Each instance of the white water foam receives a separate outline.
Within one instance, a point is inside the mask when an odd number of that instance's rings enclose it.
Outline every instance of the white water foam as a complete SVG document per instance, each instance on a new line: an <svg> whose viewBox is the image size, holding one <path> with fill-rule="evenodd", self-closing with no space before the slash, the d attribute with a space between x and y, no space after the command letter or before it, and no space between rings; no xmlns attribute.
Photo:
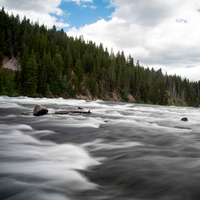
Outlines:
<svg viewBox="0 0 200 200"><path fill-rule="evenodd" d="M130 147L139 146L145 146L142 143L138 142L131 141L129 142L113 142L107 143L105 140L101 139L97 139L92 142L89 142L81 145L84 147L92 149L91 151L97 151L102 149L103 150L121 149Z"/></svg>
<svg viewBox="0 0 200 200"><path fill-rule="evenodd" d="M0 124L0 156L1 160L0 169L0 176L3 177L7 174L9 174L9 178L1 178L1 182L4 187L8 184L14 191L14 188L23 188L24 192L12 198L15 199L24 199L26 195L30 199L47 199L47 197L58 199L60 200L67 199L66 195L58 194L57 192L50 194L43 191L49 189L53 191L57 190L62 193L70 194L79 191L97 189L97 185L90 182L80 173L75 170L87 170L89 167L100 164L98 160L91 157L85 149L80 146L72 144L57 144L47 141L40 141L25 133L22 131L28 131L34 135L37 134L41 134L41 131L34 131L30 126L21 124L15 125L6 125ZM31 195L31 191L35 191L32 197ZM0 191L3 191L2 187Z"/></svg>

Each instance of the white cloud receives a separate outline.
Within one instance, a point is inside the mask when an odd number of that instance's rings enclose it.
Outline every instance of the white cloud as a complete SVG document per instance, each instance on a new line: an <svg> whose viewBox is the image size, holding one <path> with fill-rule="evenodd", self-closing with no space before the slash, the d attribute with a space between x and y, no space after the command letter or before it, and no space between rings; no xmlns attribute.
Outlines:
<svg viewBox="0 0 200 200"><path fill-rule="evenodd" d="M170 73L175 73L183 77L188 75L191 80L199 80L197 71L198 71L200 64L200 58L199 54L200 50L200 27L197 25L200 24L200 12L197 11L200 9L200 2L197 0L186 1L178 0L138 0L111 0L111 6L115 6L115 12L111 15L112 17L110 21L100 20L93 24L87 25L76 30L75 27L68 32L68 35L84 35L85 40L89 39L98 42L96 43L102 42L105 47L114 48L115 52L118 50L122 50L127 54L125 55L131 54L136 60L139 59L141 64L145 66L154 67L155 69L162 68ZM186 69L185 66L190 66L191 64L197 67Z"/></svg>
<svg viewBox="0 0 200 200"><path fill-rule="evenodd" d="M25 16L30 19L34 21L33 22L37 21L41 24L45 24L49 28L51 28L54 24L58 27L67 27L70 25L57 20L57 18L49 14L61 15L60 16L64 15L64 12L59 8L57 7L61 4L61 0L36 0L32 1L22 0L0 0L0 6L6 8L4 9L10 13L13 13L14 15L19 14L21 19Z"/></svg>
<svg viewBox="0 0 200 200"><path fill-rule="evenodd" d="M88 6L92 9L96 9L98 7L96 6Z"/></svg>
<svg viewBox="0 0 200 200"><path fill-rule="evenodd" d="M93 0L63 0L69 2L74 2L78 5L81 5L81 3L93 3Z"/></svg>
<svg viewBox="0 0 200 200"><path fill-rule="evenodd" d="M86 8L88 7L92 9L96 9L97 7L98 6L94 6L82 5L85 9Z"/></svg>
<svg viewBox="0 0 200 200"><path fill-rule="evenodd" d="M190 80L191 81L196 81L200 80L199 74L200 70L200 66L194 66L196 67L188 68L179 68L168 71L168 74L174 74L179 75L180 73L182 78L186 78Z"/></svg>
<svg viewBox="0 0 200 200"><path fill-rule="evenodd" d="M118 0L114 0L116 1L111 1L111 5L116 7L116 11L113 14L113 16L116 16L122 19L126 19L128 23L134 23L146 26L152 26L157 24L161 22L165 19L169 17L174 13L177 12L177 5L178 5L180 10L181 4L179 5L179 0L168 1L152 0L145 1L147 0L124 0L126 1Z"/></svg>

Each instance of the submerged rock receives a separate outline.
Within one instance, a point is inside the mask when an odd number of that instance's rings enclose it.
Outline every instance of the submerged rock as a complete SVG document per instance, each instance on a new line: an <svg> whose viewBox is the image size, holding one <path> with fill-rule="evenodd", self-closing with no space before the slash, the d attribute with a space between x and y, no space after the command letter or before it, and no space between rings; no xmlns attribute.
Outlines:
<svg viewBox="0 0 200 200"><path fill-rule="evenodd" d="M22 112L22 115L28 115L28 113L24 112Z"/></svg>
<svg viewBox="0 0 200 200"><path fill-rule="evenodd" d="M44 107L39 104L37 104L34 109L33 111L33 115L35 116L39 116L44 115L48 113L48 110Z"/></svg>
<svg viewBox="0 0 200 200"><path fill-rule="evenodd" d="M185 117L180 120L182 121L188 121L188 119L189 118Z"/></svg>

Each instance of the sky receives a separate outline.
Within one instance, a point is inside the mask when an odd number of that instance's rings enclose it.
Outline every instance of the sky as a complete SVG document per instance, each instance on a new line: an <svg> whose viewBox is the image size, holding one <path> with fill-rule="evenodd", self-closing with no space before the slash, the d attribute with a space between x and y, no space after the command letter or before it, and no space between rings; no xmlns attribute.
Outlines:
<svg viewBox="0 0 200 200"><path fill-rule="evenodd" d="M39 21L40 26L43 24L50 28L54 25L59 29L63 28L69 36L78 36L83 35L85 41L91 40L97 44L103 43L104 48L107 47L109 51L113 48L115 53L123 51L126 56L131 55L135 61L139 60L142 66L152 68L156 70L161 68L164 74L166 71L168 75L178 75L184 78L188 78L191 82L200 80L200 0L0 0L0 6L5 8L8 13L19 14L22 20L24 15L32 21Z"/></svg>

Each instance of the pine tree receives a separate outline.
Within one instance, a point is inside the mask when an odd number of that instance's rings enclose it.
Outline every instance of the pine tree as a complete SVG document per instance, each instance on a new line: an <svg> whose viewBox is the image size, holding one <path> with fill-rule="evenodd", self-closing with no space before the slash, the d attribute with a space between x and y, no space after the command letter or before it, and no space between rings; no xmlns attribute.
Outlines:
<svg viewBox="0 0 200 200"><path fill-rule="evenodd" d="M28 72L27 68L28 56L28 48L24 48L23 53L23 55L21 61L21 80L22 90L22 94L23 92L24 94L23 89L25 86L26 88L25 83L26 76Z"/></svg>
<svg viewBox="0 0 200 200"><path fill-rule="evenodd" d="M0 52L0 69L3 64L3 54L4 53Z"/></svg>
<svg viewBox="0 0 200 200"><path fill-rule="evenodd" d="M143 80L141 81L140 92L140 97L143 102L147 102L147 86L145 80Z"/></svg>
<svg viewBox="0 0 200 200"><path fill-rule="evenodd" d="M0 68L0 95L3 91L3 79L2 70Z"/></svg>
<svg viewBox="0 0 200 200"><path fill-rule="evenodd" d="M122 88L123 90L123 79L122 66L120 62L119 66L119 70L117 80L117 89L119 92Z"/></svg>
<svg viewBox="0 0 200 200"><path fill-rule="evenodd" d="M79 93L80 88L80 84L78 76L76 74L75 80L75 84L74 82L75 87L74 91L75 95L77 93Z"/></svg>
<svg viewBox="0 0 200 200"><path fill-rule="evenodd" d="M97 82L99 82L101 77L101 72L99 60L97 58L96 63L97 63L96 70L96 74Z"/></svg>
<svg viewBox="0 0 200 200"><path fill-rule="evenodd" d="M116 75L115 71L116 65L116 61L113 59L110 64L108 71L109 80L109 84L110 92L112 92L114 90L116 82Z"/></svg>
<svg viewBox="0 0 200 200"><path fill-rule="evenodd" d="M147 82L148 86L146 87L148 87L147 96L147 102L149 103L153 103L154 99L154 83L152 78L151 75Z"/></svg>
<svg viewBox="0 0 200 200"><path fill-rule="evenodd" d="M73 87L71 82L70 82L67 89L67 94L68 92L69 97L72 97L74 92L73 91Z"/></svg>
<svg viewBox="0 0 200 200"><path fill-rule="evenodd" d="M26 65L26 73L24 77L24 82L22 90L23 94L23 95L30 96L35 96L37 87L37 76L36 78L37 72L37 66L34 53L33 51L31 55L30 55Z"/></svg>
<svg viewBox="0 0 200 200"><path fill-rule="evenodd" d="M66 74L68 78L69 79L70 79L71 73L70 73L73 68L73 60L72 55L70 50L70 46L68 42L66 53L65 51L64 64L64 74Z"/></svg>
<svg viewBox="0 0 200 200"><path fill-rule="evenodd" d="M73 58L73 65L74 67L76 62L79 58L80 60L80 46L78 38L76 36L74 43L74 49L72 54Z"/></svg>
<svg viewBox="0 0 200 200"><path fill-rule="evenodd" d="M13 49L13 53L16 58L18 54L18 42L15 42L14 48Z"/></svg>
<svg viewBox="0 0 200 200"><path fill-rule="evenodd" d="M0 30L0 52L4 53L5 51L5 32L2 28L2 30Z"/></svg>
<svg viewBox="0 0 200 200"><path fill-rule="evenodd" d="M40 90L42 94L45 94L46 89L47 85L47 83L50 83L50 78L51 80L50 74L52 66L52 63L50 53L48 54L46 54L45 50L44 52L42 61L40 80L40 87L39 92Z"/></svg>
<svg viewBox="0 0 200 200"><path fill-rule="evenodd" d="M52 70L52 77L54 77L56 79L62 75L63 68L63 64L62 57L60 54L55 54L54 61L53 59L53 63L52 67L53 65Z"/></svg>
<svg viewBox="0 0 200 200"><path fill-rule="evenodd" d="M94 86L95 84L94 96L98 96L99 94L99 87L97 82L95 82Z"/></svg>
<svg viewBox="0 0 200 200"><path fill-rule="evenodd" d="M160 86L160 97L159 95L160 99L159 97L159 103L158 101L159 105L167 105L168 103L167 92L166 91L165 82L163 81L161 81Z"/></svg>
<svg viewBox="0 0 200 200"><path fill-rule="evenodd" d="M82 82L83 78L83 72L84 74L82 63L80 59L77 59L75 66L75 73L78 78L79 82Z"/></svg>
<svg viewBox="0 0 200 200"><path fill-rule="evenodd" d="M94 62L93 66L92 75L95 80L97 79L97 68L95 62Z"/></svg>

